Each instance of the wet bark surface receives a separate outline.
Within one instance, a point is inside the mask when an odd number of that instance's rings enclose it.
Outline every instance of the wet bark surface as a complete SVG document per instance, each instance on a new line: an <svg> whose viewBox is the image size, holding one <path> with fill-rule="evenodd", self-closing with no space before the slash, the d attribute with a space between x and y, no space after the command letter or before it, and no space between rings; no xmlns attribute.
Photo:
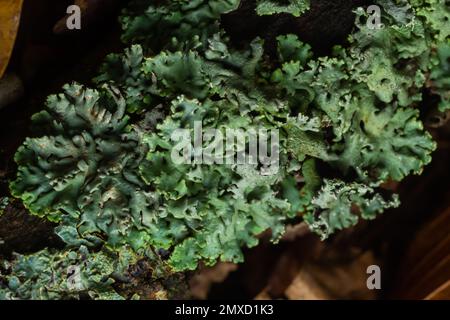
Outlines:
<svg viewBox="0 0 450 320"><path fill-rule="evenodd" d="M344 44L348 35L354 27L355 15L352 13L355 8L369 4L371 1L363 0L312 0L310 9L299 17L295 17L289 14L280 14L269 16L258 16L255 11L256 5L256 0L245 0L241 2L239 9L222 17L222 25L236 45L241 45L249 42L256 37L260 37L265 40L265 48L268 53L273 56L276 52L276 36L280 34L285 34L290 33L298 35L301 40L310 44L317 55L324 55L330 52L331 48L337 44Z"/></svg>
<svg viewBox="0 0 450 320"><path fill-rule="evenodd" d="M19 201L14 201L5 208L3 213L0 217L0 255L8 257L14 252L24 254L38 251L47 247L56 248L63 248L64 244L55 234L53 230L56 224L50 222L45 219L41 219L31 215L28 212Z"/></svg>

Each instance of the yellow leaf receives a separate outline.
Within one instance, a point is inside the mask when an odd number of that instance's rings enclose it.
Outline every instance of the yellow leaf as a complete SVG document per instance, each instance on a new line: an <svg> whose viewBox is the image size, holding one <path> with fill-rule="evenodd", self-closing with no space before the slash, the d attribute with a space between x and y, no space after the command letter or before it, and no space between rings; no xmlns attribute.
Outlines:
<svg viewBox="0 0 450 320"><path fill-rule="evenodd" d="M14 45L20 21L20 17L23 1L24 0L0 0L0 78L2 77L5 71L9 61Z"/></svg>

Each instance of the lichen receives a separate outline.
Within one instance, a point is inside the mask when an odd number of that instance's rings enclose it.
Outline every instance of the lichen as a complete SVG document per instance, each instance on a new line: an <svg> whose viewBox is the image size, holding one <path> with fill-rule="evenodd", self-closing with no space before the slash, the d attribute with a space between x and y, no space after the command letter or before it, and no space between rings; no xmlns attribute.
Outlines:
<svg viewBox="0 0 450 320"><path fill-rule="evenodd" d="M242 47L235 47L221 26L220 16L238 9L239 1L167 1L158 6L151 1L140 0L131 5L122 19L124 29L123 38L130 46L124 53L109 55L96 80L97 86L94 90L77 84L67 85L63 94L49 97L46 109L33 117L37 137L27 139L14 157L19 166L17 179L11 183L12 194L22 200L32 213L59 223L56 232L71 248L111 247L114 251L126 247L134 250L163 249L169 252L168 264L174 271L195 270L201 261L211 265L218 260L243 262L242 248L258 245L260 233L270 229L274 243L280 238L289 219L302 218L324 239L337 230L355 225L359 219L372 219L387 208L399 206L397 195L381 196L381 184L389 180L399 181L411 174L420 174L436 145L421 123L418 110L425 87L441 98L441 109L448 108L448 35L445 20L448 4L443 1L376 1L382 8L382 29L372 29L364 22L369 16L362 8L357 10L355 27L346 46L336 46L329 56L318 57L311 47L291 33L277 36L277 57L271 58L264 50L264 42L259 37ZM227 128L246 130L262 128L279 132L279 165L273 174L262 174L258 165L217 163L175 163L172 154L177 146L171 137L177 129L187 130L189 136L194 135L196 122L205 129L225 133ZM220 135L208 139L204 144L225 142ZM307 3L293 0L291 5ZM299 16L306 7L294 12Z"/></svg>

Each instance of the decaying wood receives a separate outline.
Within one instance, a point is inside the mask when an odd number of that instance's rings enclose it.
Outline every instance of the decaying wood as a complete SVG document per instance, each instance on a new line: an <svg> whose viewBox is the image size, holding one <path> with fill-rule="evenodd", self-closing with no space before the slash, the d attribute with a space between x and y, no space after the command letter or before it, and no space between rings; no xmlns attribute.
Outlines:
<svg viewBox="0 0 450 320"><path fill-rule="evenodd" d="M206 299L208 295L210 289L213 284L223 282L228 276L232 272L238 270L238 265L233 263L220 262L212 267L200 269L190 280L190 290L193 298L198 299Z"/></svg>
<svg viewBox="0 0 450 320"><path fill-rule="evenodd" d="M297 18L289 14L280 14L269 16L258 16L255 11L256 3L254 0L243 0L238 10L223 16L221 20L226 31L237 45L248 43L256 37L261 37L265 42L266 51L273 56L276 52L276 36L280 34L285 34L290 33L298 35L300 39L312 45L314 52L320 55L328 53L334 45L344 42L354 26L355 17L353 10L359 6L370 4L370 1L364 0L317 0L311 1L311 8L306 12Z"/></svg>
<svg viewBox="0 0 450 320"><path fill-rule="evenodd" d="M379 263L371 251L362 252L359 248L349 247L344 249L323 243L316 238L309 236L304 238L302 242L291 246L279 259L263 291L256 296L257 299L275 299L286 298L292 300L350 299L362 299L367 300L376 298L376 292L368 289L366 284L367 276L367 267Z"/></svg>
<svg viewBox="0 0 450 320"><path fill-rule="evenodd" d="M294 225L290 224L286 226L286 230L281 240L282 241L293 241L298 238L302 237L310 233L312 233L311 232L307 224L303 222Z"/></svg>
<svg viewBox="0 0 450 320"><path fill-rule="evenodd" d="M449 231L450 221L450 206L444 210L422 228L416 235L407 252L402 261L402 266L397 274L398 284L393 295L396 298L409 299L450 299L450 235Z"/></svg>
<svg viewBox="0 0 450 320"><path fill-rule="evenodd" d="M0 251L0 255L9 255L13 252L22 253L31 253L49 247L63 247L62 241L58 238L54 232L55 224L43 219L30 215L19 201L11 201L0 216L0 240L1 238Z"/></svg>

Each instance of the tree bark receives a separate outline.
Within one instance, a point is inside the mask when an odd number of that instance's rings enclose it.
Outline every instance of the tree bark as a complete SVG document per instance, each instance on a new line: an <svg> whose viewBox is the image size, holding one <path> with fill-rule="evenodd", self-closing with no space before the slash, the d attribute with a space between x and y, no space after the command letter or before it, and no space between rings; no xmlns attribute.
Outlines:
<svg viewBox="0 0 450 320"><path fill-rule="evenodd" d="M256 5L255 0L243 0L238 10L222 16L222 25L235 44L240 45L247 43L258 36L265 40L266 51L271 55L276 54L276 36L280 34L285 34L290 33L298 35L301 40L312 45L314 52L319 55L326 55L334 45L343 43L352 29L354 25L355 16L353 10L360 6L366 5L370 2L366 0L311 0L311 5L310 9L297 18L289 14L280 14L269 16L258 16L255 11Z"/></svg>

